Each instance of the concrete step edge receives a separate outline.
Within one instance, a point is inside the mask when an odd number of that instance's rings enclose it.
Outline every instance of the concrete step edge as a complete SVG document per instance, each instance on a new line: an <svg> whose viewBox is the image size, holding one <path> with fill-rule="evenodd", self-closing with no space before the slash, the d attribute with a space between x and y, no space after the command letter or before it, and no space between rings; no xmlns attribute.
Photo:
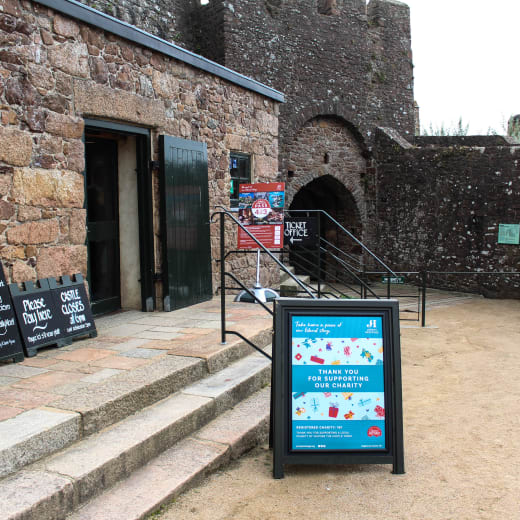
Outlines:
<svg viewBox="0 0 520 520"><path fill-rule="evenodd" d="M194 435L185 439L141 468L128 478L94 499L67 517L67 520L140 520L198 484L207 476L220 467L239 457L248 450L267 439L269 430L269 408L270 388L265 388L217 418Z"/></svg>
<svg viewBox="0 0 520 520"><path fill-rule="evenodd" d="M212 373L216 373L252 352L251 347L238 338L232 338L228 346L207 360L177 356L168 356L155 365L150 365L126 374L122 374L92 388L59 399L48 406L26 412L6 421L0 422L0 479L87 436L97 432L182 389ZM267 328L254 335L251 339L262 347L271 341L271 328Z"/></svg>
<svg viewBox="0 0 520 520"><path fill-rule="evenodd" d="M59 519L78 506L129 475L152 459L224 412L269 383L270 379L270 362L259 354L254 354L186 389L127 418L99 432L77 442L73 445L0 481L0 500L8 513L7 520L22 518L34 520ZM26 495L20 496L19 490L26 490L32 488ZM38 488L51 491L38 493Z"/></svg>

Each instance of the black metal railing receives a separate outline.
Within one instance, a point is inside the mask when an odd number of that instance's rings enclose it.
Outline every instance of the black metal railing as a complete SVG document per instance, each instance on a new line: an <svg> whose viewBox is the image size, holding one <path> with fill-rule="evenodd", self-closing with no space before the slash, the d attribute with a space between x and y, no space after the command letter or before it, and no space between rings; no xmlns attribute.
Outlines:
<svg viewBox="0 0 520 520"><path fill-rule="evenodd" d="M283 265L269 249L268 249L234 217L234 215L225 208L220 206L215 206L219 211L214 212L211 217L211 222L214 222L215 215L220 215L220 269L221 277L220 282L221 304L221 343L226 344L226 335L235 335L246 341L249 345L262 354L272 360L272 357L236 331L226 329L226 303L225 299L226 295L226 277L230 278L251 296L255 302L261 303L266 310L272 315L274 314L271 310L258 299L255 294L251 291L231 273L227 272L225 268L226 253L225 248L225 218L227 217L232 221L250 237L258 246L258 248L268 255L270 259L276 263L280 269L287 273L311 298L315 299L316 297L312 292L308 290L304 284Z"/></svg>
<svg viewBox="0 0 520 520"><path fill-rule="evenodd" d="M250 296L251 300L261 305L270 315L274 316L273 310L263 302L233 274L227 271L225 267L226 260L230 255L237 254L257 253L256 250L231 250L226 252L225 243L225 218L229 219L257 244L259 250L266 254L278 267L284 273L296 283L295 294L313 298L361 298L389 299L395 297L402 301L411 300L411 308L401 309L400 321L420 321L422 327L426 326L427 287L433 278L438 280L432 284L439 288L438 278L442 276L456 277L465 276L494 276L499 277L520 276L520 272L458 271L393 271L366 246L324 210L291 210L290 213L317 213L319 224L321 218L328 218L347 237L362 250L373 266L382 268L368 270L363 254L358 256L345 251L319 235L317 247L313 249L303 247L287 249L269 250L229 211L221 206L217 206L218 211L212 214L211 221L215 222L216 216L220 217L220 252L221 336L222 343L226 343L226 335L238 336L252 347L270 359L269 355L238 332L226 329L226 290L243 290ZM308 283L300 278L302 271L316 283ZM300 274L293 274L287 265L288 261ZM237 285L226 287L226 278L231 280ZM396 290L401 286L405 290ZM416 292L410 294L414 287ZM450 286L447 290L455 290Z"/></svg>

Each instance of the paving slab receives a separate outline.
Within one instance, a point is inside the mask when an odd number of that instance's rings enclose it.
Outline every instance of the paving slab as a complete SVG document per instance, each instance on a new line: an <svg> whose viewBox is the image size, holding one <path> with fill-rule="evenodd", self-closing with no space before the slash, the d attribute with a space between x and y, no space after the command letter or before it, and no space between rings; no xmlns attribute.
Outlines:
<svg viewBox="0 0 520 520"><path fill-rule="evenodd" d="M267 438L269 410L269 388L260 391L213 421L199 431L195 436L185 439L138 470L130 477L85 505L67 518L67 520L139 520L188 489L198 484L204 477Z"/></svg>
<svg viewBox="0 0 520 520"><path fill-rule="evenodd" d="M136 414L101 432L90 436L79 443L47 459L44 465L46 471L60 474L71 478L78 493L79 501L83 502L130 474L149 460L169 448L176 442L204 424L215 413L211 410L214 406L211 399L195 396L178 395L156 404Z"/></svg>
<svg viewBox="0 0 520 520"><path fill-rule="evenodd" d="M46 373L49 371L44 368L40 368L25 366L21 364L8 364L6 365L0 366L0 376L13 377L23 379Z"/></svg>
<svg viewBox="0 0 520 520"><path fill-rule="evenodd" d="M191 382L199 379L207 373L205 364L202 360L193 358L166 356L153 364L117 375L86 390L81 390L54 402L53 406L61 409L74 411L82 414L83 420L83 435L90 434L118 421L142 408L168 396Z"/></svg>
<svg viewBox="0 0 520 520"><path fill-rule="evenodd" d="M79 438L81 418L79 414L48 408L42 408L28 411L0 423L0 478L48 454L63 448Z"/></svg>
<svg viewBox="0 0 520 520"><path fill-rule="evenodd" d="M63 518L75 505L74 491L72 482L67 478L56 474L52 474L42 471L23 471L3 480L0 489L0 501L3 518L17 520L54 520Z"/></svg>
<svg viewBox="0 0 520 520"><path fill-rule="evenodd" d="M215 468L230 460L228 446L190 438L183 441L173 448L164 453L161 457L137 471L121 484L116 486L110 490L99 499L94 500L69 516L67 520L135 520L140 519L157 508L162 504L194 485Z"/></svg>

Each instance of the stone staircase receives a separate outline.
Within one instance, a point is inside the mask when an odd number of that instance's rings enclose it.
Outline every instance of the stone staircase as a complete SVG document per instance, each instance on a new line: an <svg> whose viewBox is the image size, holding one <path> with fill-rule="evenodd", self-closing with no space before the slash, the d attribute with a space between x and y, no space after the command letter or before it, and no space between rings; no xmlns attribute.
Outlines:
<svg viewBox="0 0 520 520"><path fill-rule="evenodd" d="M287 297L307 297L306 293L301 291L303 290L299 284L293 279L284 271L280 269L280 296ZM301 280L303 284L310 285L310 277L307 275L295 275L295 268L289 265L285 267L294 275L297 276L299 280Z"/></svg>
<svg viewBox="0 0 520 520"><path fill-rule="evenodd" d="M0 517L4 520L87 520L125 520L140 519L195 484L210 472L249 449L268 435L271 365L269 360L236 338L219 350L218 356L205 359L195 357L165 356L153 365L124 374L109 385L99 384L89 395L77 395L74 407L69 400L66 408L41 408L0 423ZM249 335L249 339L269 350L270 332L268 328Z"/></svg>

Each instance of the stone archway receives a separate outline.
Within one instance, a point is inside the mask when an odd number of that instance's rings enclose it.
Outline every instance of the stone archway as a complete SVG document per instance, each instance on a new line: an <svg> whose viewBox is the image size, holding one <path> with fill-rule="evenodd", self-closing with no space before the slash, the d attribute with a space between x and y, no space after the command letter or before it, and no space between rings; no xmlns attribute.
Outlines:
<svg viewBox="0 0 520 520"><path fill-rule="evenodd" d="M365 190L367 169L366 153L346 121L336 116L317 116L306 122L284 150L284 161L287 166L286 183L286 199L290 209L322 209L328 212L359 239L363 239L367 225L367 206Z"/></svg>
<svg viewBox="0 0 520 520"><path fill-rule="evenodd" d="M289 209L292 210L312 210L319 209L324 210L355 236L358 237L362 236L362 224L358 208L355 199L342 183L330 175L325 175L312 181L301 189L294 197ZM331 226L325 219L321 219L322 227L320 231L322 236L330 235L330 232L334 230L335 226Z"/></svg>

